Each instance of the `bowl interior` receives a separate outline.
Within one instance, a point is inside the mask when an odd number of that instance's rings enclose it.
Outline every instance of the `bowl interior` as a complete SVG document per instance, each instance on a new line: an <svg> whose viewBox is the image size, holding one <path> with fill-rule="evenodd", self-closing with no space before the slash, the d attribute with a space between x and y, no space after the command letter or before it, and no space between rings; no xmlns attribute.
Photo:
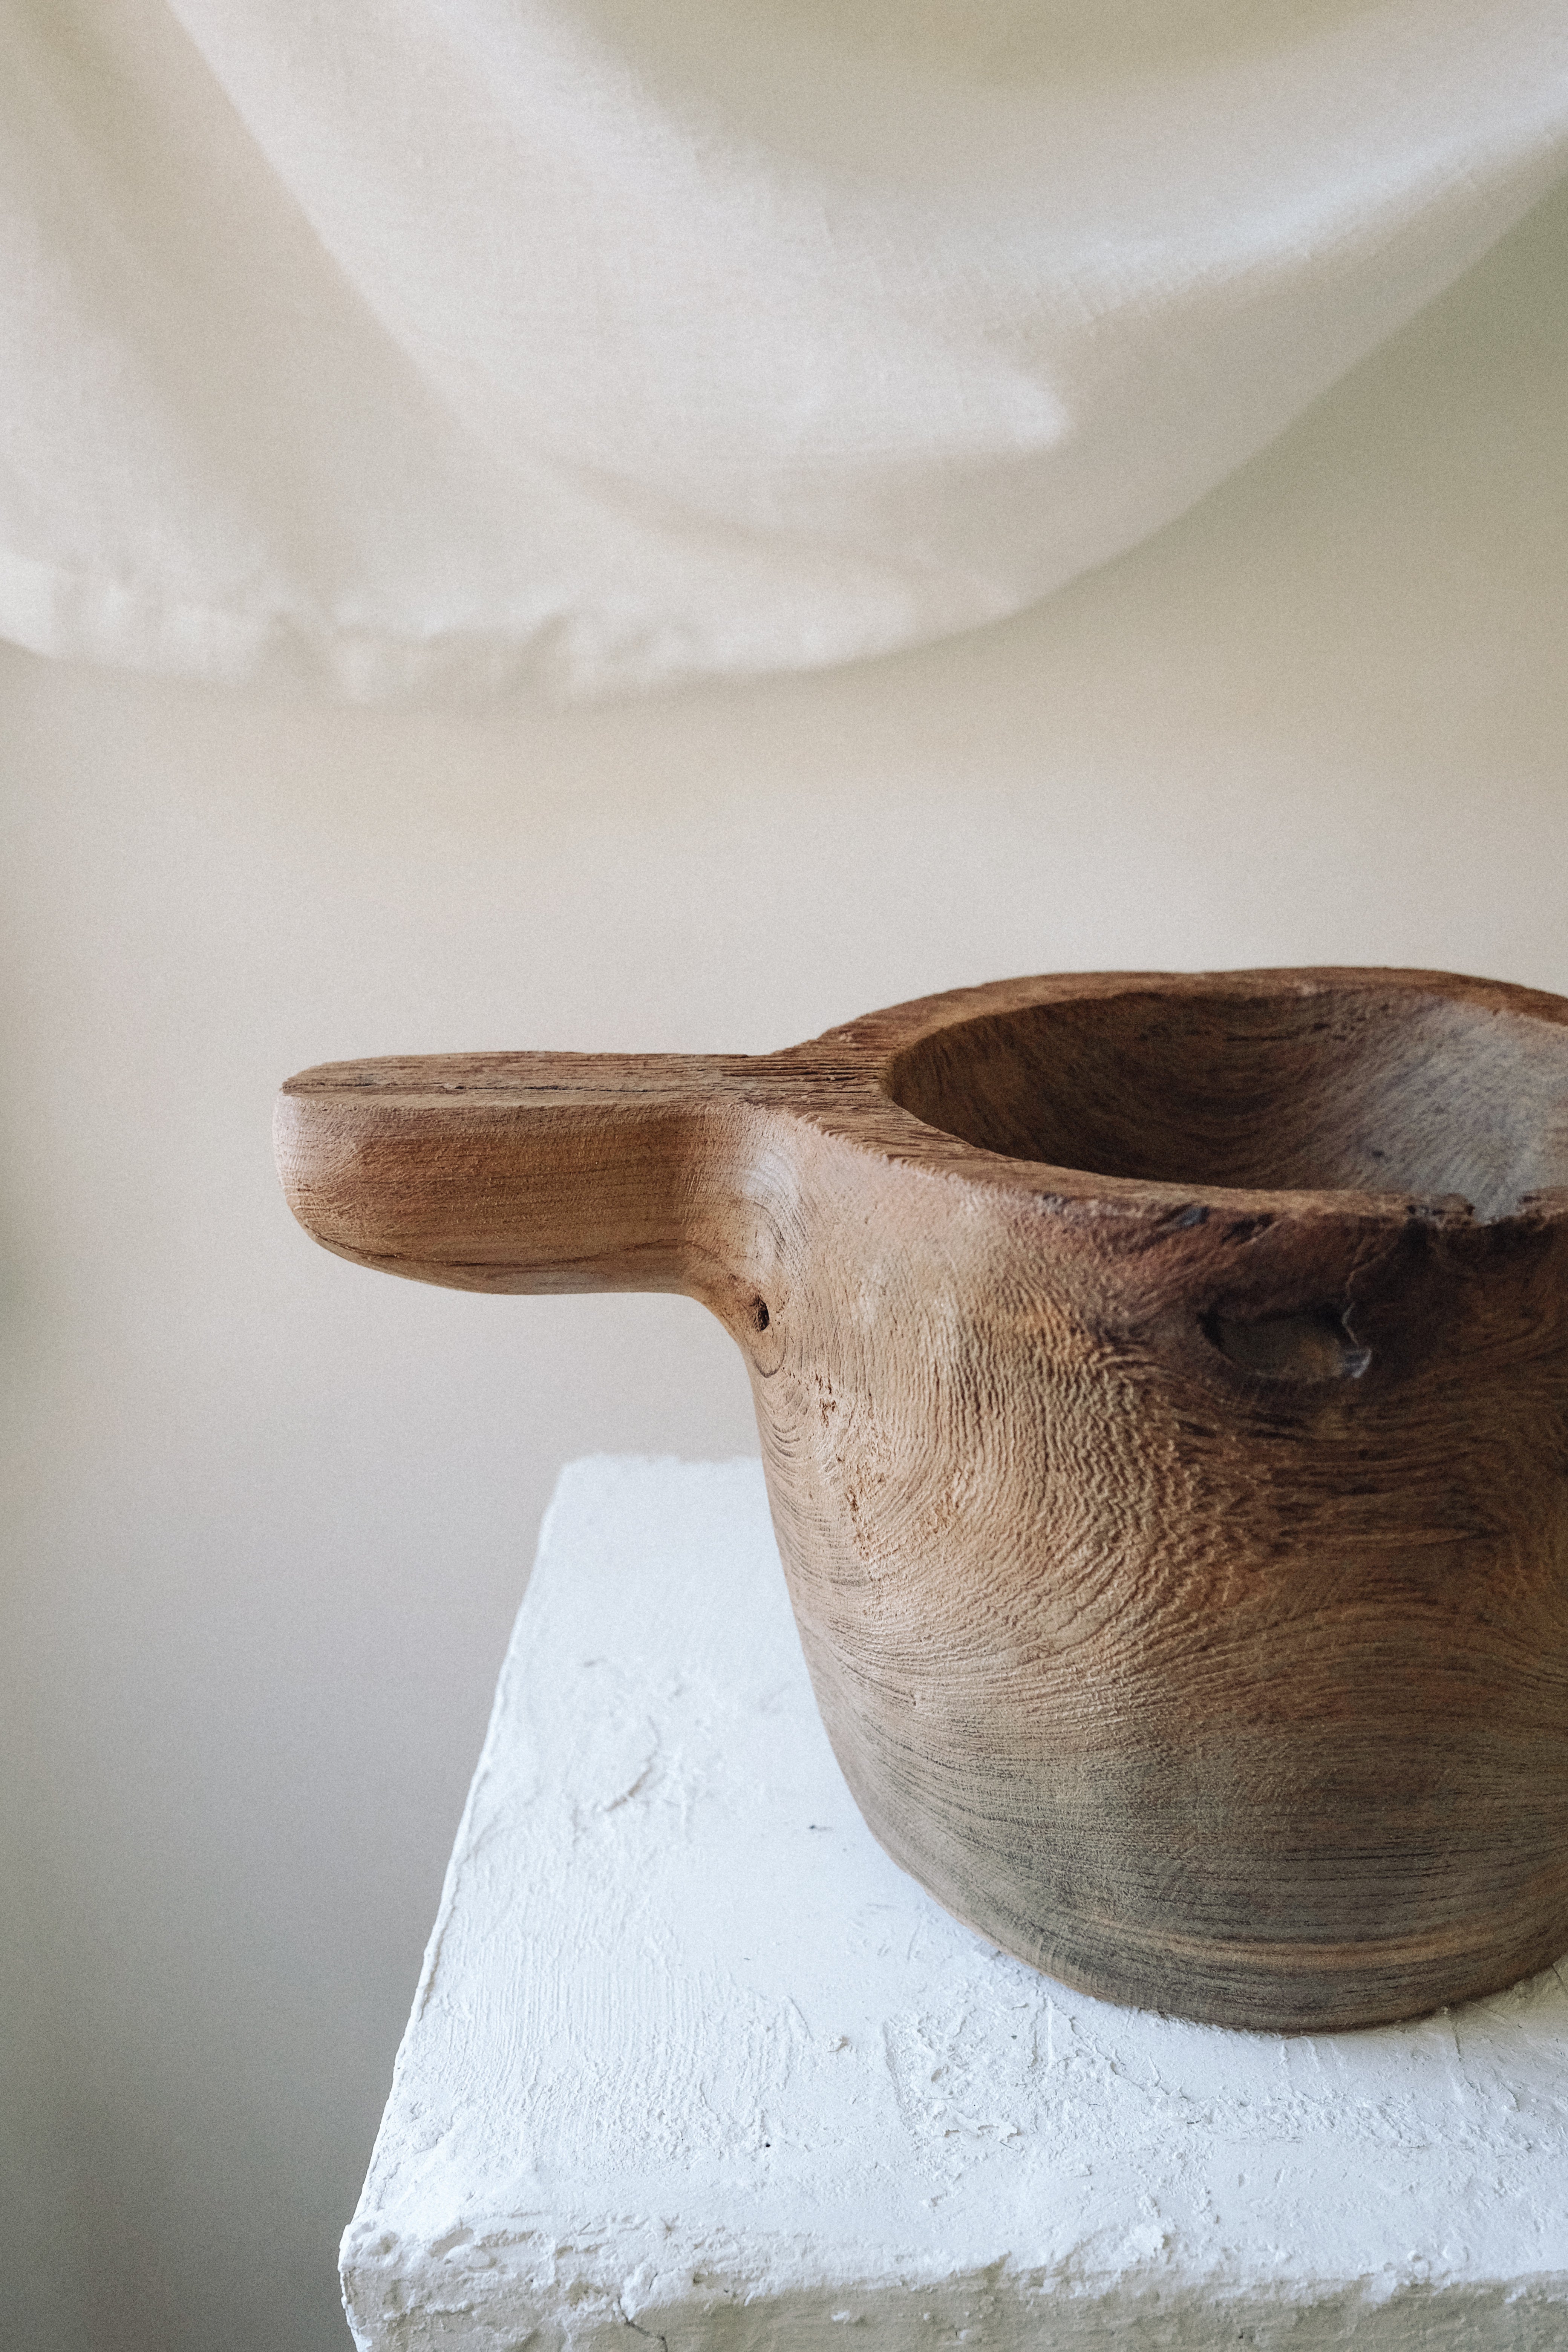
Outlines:
<svg viewBox="0 0 1568 2352"><path fill-rule="evenodd" d="M1253 991L1138 991L1060 1001L960 1023L920 1040L892 1063L888 1091L916 1118L984 1150L1088 1173L1205 1188L1395 1192L1424 1198L1461 1196L1484 1219L1510 1213L1525 1194L1568 1185L1568 1026L1411 987L1268 988Z"/></svg>

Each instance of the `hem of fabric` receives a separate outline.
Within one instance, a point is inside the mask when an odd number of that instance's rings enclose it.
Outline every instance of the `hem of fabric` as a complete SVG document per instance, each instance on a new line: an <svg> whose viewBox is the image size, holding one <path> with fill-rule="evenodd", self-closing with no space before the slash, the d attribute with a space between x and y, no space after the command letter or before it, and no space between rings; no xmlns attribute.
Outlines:
<svg viewBox="0 0 1568 2352"><path fill-rule="evenodd" d="M554 705L606 701L700 683L800 674L910 651L1014 616L1039 600L1039 593L1001 591L994 582L962 581L936 598L894 582L826 628L821 612L775 615L757 630L722 639L697 621L653 620L631 611L614 616L555 603L500 624L414 633L353 623L306 610L247 613L0 547L0 637L44 658L93 662L124 671L350 704L477 706L524 689Z"/></svg>

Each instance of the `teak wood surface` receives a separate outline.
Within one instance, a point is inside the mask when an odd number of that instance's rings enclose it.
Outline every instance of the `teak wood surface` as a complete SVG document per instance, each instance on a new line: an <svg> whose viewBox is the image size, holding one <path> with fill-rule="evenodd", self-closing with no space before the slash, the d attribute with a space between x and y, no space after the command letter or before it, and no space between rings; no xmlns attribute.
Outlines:
<svg viewBox="0 0 1568 2352"><path fill-rule="evenodd" d="M1501 1987L1568 1948L1568 1001L1501 984L1416 971L1064 975L960 991L876 1013L771 1056L616 1056L494 1052L327 1065L290 1080L278 1103L278 1157L290 1206L318 1241L363 1265L495 1293L646 1288L689 1293L725 1321L751 1370L774 1522L817 1700L852 1791L878 1837L952 1912L1052 1976L1109 1998L1238 2026L1302 2031L1373 2024Z"/></svg>

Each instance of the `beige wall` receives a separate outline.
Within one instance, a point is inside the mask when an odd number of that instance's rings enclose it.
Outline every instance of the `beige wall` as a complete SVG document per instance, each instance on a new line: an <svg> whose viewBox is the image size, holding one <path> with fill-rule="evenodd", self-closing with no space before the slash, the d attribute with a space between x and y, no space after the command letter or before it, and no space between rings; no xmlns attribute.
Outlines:
<svg viewBox="0 0 1568 2352"><path fill-rule="evenodd" d="M31 2352L304 2352L342 2343L331 2251L358 2185L539 1515L562 1459L597 1448L724 1454L752 1445L747 1389L719 1328L681 1300L489 1301L380 1281L315 1252L289 1223L269 1169L268 1100L279 1076L320 1057L473 1045L762 1049L907 994L1024 970L1330 961L1435 962L1567 991L1568 198L1561 197L1262 458L1163 537L1015 625L930 653L849 672L575 714L416 715L286 707L0 656L5 1148L0 1219L7 1395L4 1891L5 2190L16 2197L6 2323Z"/></svg>

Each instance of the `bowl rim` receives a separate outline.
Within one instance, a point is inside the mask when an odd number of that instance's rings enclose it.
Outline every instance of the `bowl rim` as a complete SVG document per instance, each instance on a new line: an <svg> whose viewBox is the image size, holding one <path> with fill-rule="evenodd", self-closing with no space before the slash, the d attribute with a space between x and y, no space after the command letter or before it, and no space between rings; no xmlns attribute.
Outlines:
<svg viewBox="0 0 1568 2352"><path fill-rule="evenodd" d="M805 1082L798 1108L813 1123L889 1158L1071 1211L1195 1224L1210 1216L1330 1219L1397 1227L1417 1221L1451 1227L1499 1227L1568 1220L1568 1184L1527 1192L1499 1215L1481 1218L1466 1197L1410 1189L1236 1187L1100 1173L993 1150L922 1119L891 1091L900 1063L928 1041L968 1024L1047 1006L1153 993L1177 1000L1401 992L1444 999L1497 1015L1568 1031L1568 998L1511 982L1426 968L1364 966L1264 967L1215 971L1099 971L1031 975L949 990L880 1009L834 1027L805 1045L758 1059L783 1075L794 1064Z"/></svg>

